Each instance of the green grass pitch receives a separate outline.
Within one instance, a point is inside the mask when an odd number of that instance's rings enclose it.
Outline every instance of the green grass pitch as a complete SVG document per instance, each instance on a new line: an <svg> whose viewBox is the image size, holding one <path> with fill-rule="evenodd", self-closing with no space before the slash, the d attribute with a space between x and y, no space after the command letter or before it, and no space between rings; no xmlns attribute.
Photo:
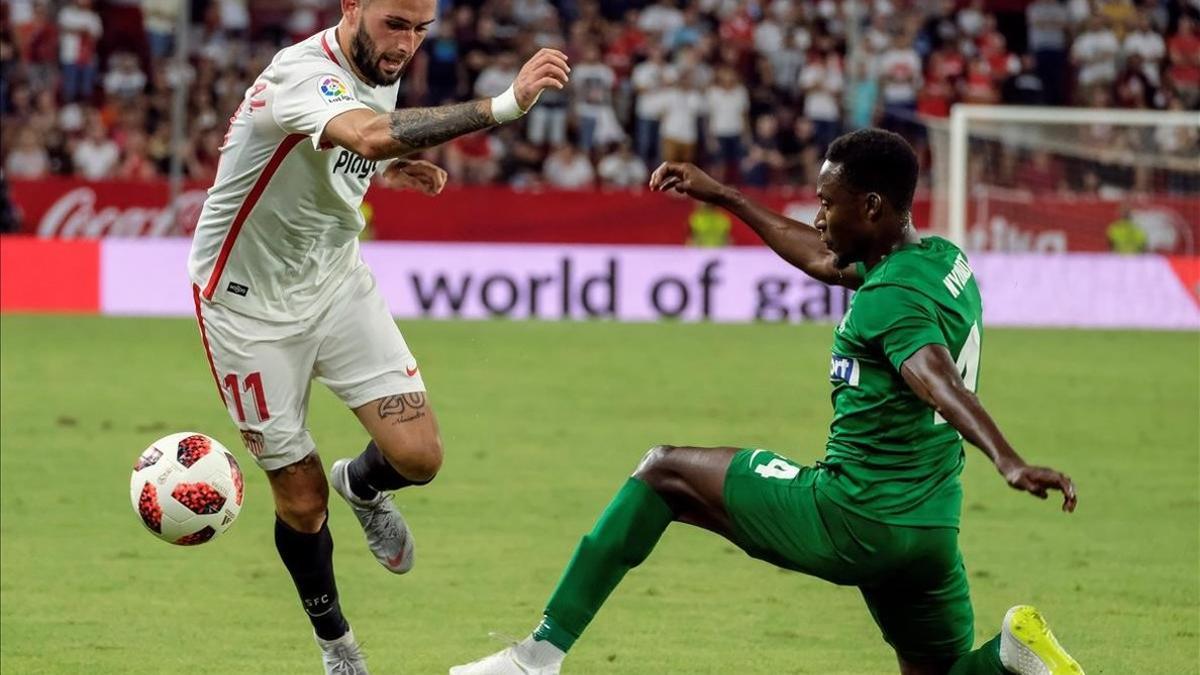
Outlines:
<svg viewBox="0 0 1200 675"><path fill-rule="evenodd" d="M321 668L308 625L273 546L271 495L223 411L191 321L7 316L0 320L0 665L5 673L312 673ZM429 385L446 441L446 467L433 485L398 495L419 542L414 572L395 578L374 563L347 508L331 504L342 603L377 673L436 673L499 648L489 631L521 636L531 628L572 549L646 449L656 443L731 444L772 448L804 463L819 459L830 415L827 377L830 326L407 322L403 327ZM1198 426L1200 338L1197 334L992 330L985 335L980 394L1016 447L1032 461L1063 468L1080 484L1080 507L1075 515L1008 489L979 452L969 448L962 544L968 561L980 639L992 635L1008 605L1031 601L1044 609L1063 642L1092 673L1196 673L1200 636L1200 479ZM749 559L723 540L676 524L644 566L629 574L566 663L573 673L889 673L895 664L854 589L837 587ZM217 542L196 548L169 547L144 532L128 502L128 474L139 451L161 434L199 430L225 441L247 469L247 501L237 524ZM310 426L326 461L358 452L366 438L351 415L321 387L314 387Z"/></svg>

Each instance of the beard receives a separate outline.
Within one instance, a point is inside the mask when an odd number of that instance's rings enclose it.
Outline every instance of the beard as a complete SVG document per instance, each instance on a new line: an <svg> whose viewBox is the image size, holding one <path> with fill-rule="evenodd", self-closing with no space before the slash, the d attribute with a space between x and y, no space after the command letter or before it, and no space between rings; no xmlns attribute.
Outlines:
<svg viewBox="0 0 1200 675"><path fill-rule="evenodd" d="M363 76L375 86L389 86L396 83L400 78L409 60L407 58L393 76L386 73L379 66L381 56L376 49L374 42L367 33L361 22L353 35L351 42L350 57L356 67Z"/></svg>

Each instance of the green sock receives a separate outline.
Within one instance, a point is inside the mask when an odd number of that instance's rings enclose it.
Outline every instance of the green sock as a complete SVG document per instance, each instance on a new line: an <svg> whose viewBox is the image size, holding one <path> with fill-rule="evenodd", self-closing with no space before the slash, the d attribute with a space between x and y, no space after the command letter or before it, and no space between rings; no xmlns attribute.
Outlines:
<svg viewBox="0 0 1200 675"><path fill-rule="evenodd" d="M674 517L666 502L641 480L630 478L609 504L590 533L583 537L547 605L544 618L533 634L535 640L546 640L566 653L582 633L606 599L628 571L644 561Z"/></svg>
<svg viewBox="0 0 1200 675"><path fill-rule="evenodd" d="M999 634L979 648L960 657L953 665L947 675L1008 675L1008 671L1002 666L999 654L1000 636Z"/></svg>

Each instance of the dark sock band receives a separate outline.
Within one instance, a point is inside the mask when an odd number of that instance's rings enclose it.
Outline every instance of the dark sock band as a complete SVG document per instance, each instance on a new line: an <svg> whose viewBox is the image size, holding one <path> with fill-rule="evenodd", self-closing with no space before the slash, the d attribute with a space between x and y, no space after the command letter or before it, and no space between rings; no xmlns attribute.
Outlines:
<svg viewBox="0 0 1200 675"><path fill-rule="evenodd" d="M326 640L337 639L346 633L349 627L341 612L332 565L333 541L326 521L317 533L305 533L294 530L276 515L275 542L281 559L292 577L302 602L303 607L310 620L317 635Z"/></svg>
<svg viewBox="0 0 1200 675"><path fill-rule="evenodd" d="M350 462L347 468L347 475L351 490L360 499L371 500L381 491L392 491L411 486L428 484L432 479L421 481L409 480L397 472L379 449L375 442L371 441L360 455Z"/></svg>

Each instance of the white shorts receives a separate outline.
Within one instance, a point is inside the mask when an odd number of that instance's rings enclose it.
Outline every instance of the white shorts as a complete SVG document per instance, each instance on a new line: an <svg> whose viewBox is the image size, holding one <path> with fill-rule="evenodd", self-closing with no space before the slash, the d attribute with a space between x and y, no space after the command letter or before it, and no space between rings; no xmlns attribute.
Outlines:
<svg viewBox="0 0 1200 675"><path fill-rule="evenodd" d="M377 288L373 274L363 264L344 280L327 307L308 320L283 323L257 319L204 300L194 287L197 318L206 353L223 402L242 435L243 442L261 468L270 472L301 460L316 448L306 424L311 380L315 377L352 409L379 398L426 390L415 360Z"/></svg>

